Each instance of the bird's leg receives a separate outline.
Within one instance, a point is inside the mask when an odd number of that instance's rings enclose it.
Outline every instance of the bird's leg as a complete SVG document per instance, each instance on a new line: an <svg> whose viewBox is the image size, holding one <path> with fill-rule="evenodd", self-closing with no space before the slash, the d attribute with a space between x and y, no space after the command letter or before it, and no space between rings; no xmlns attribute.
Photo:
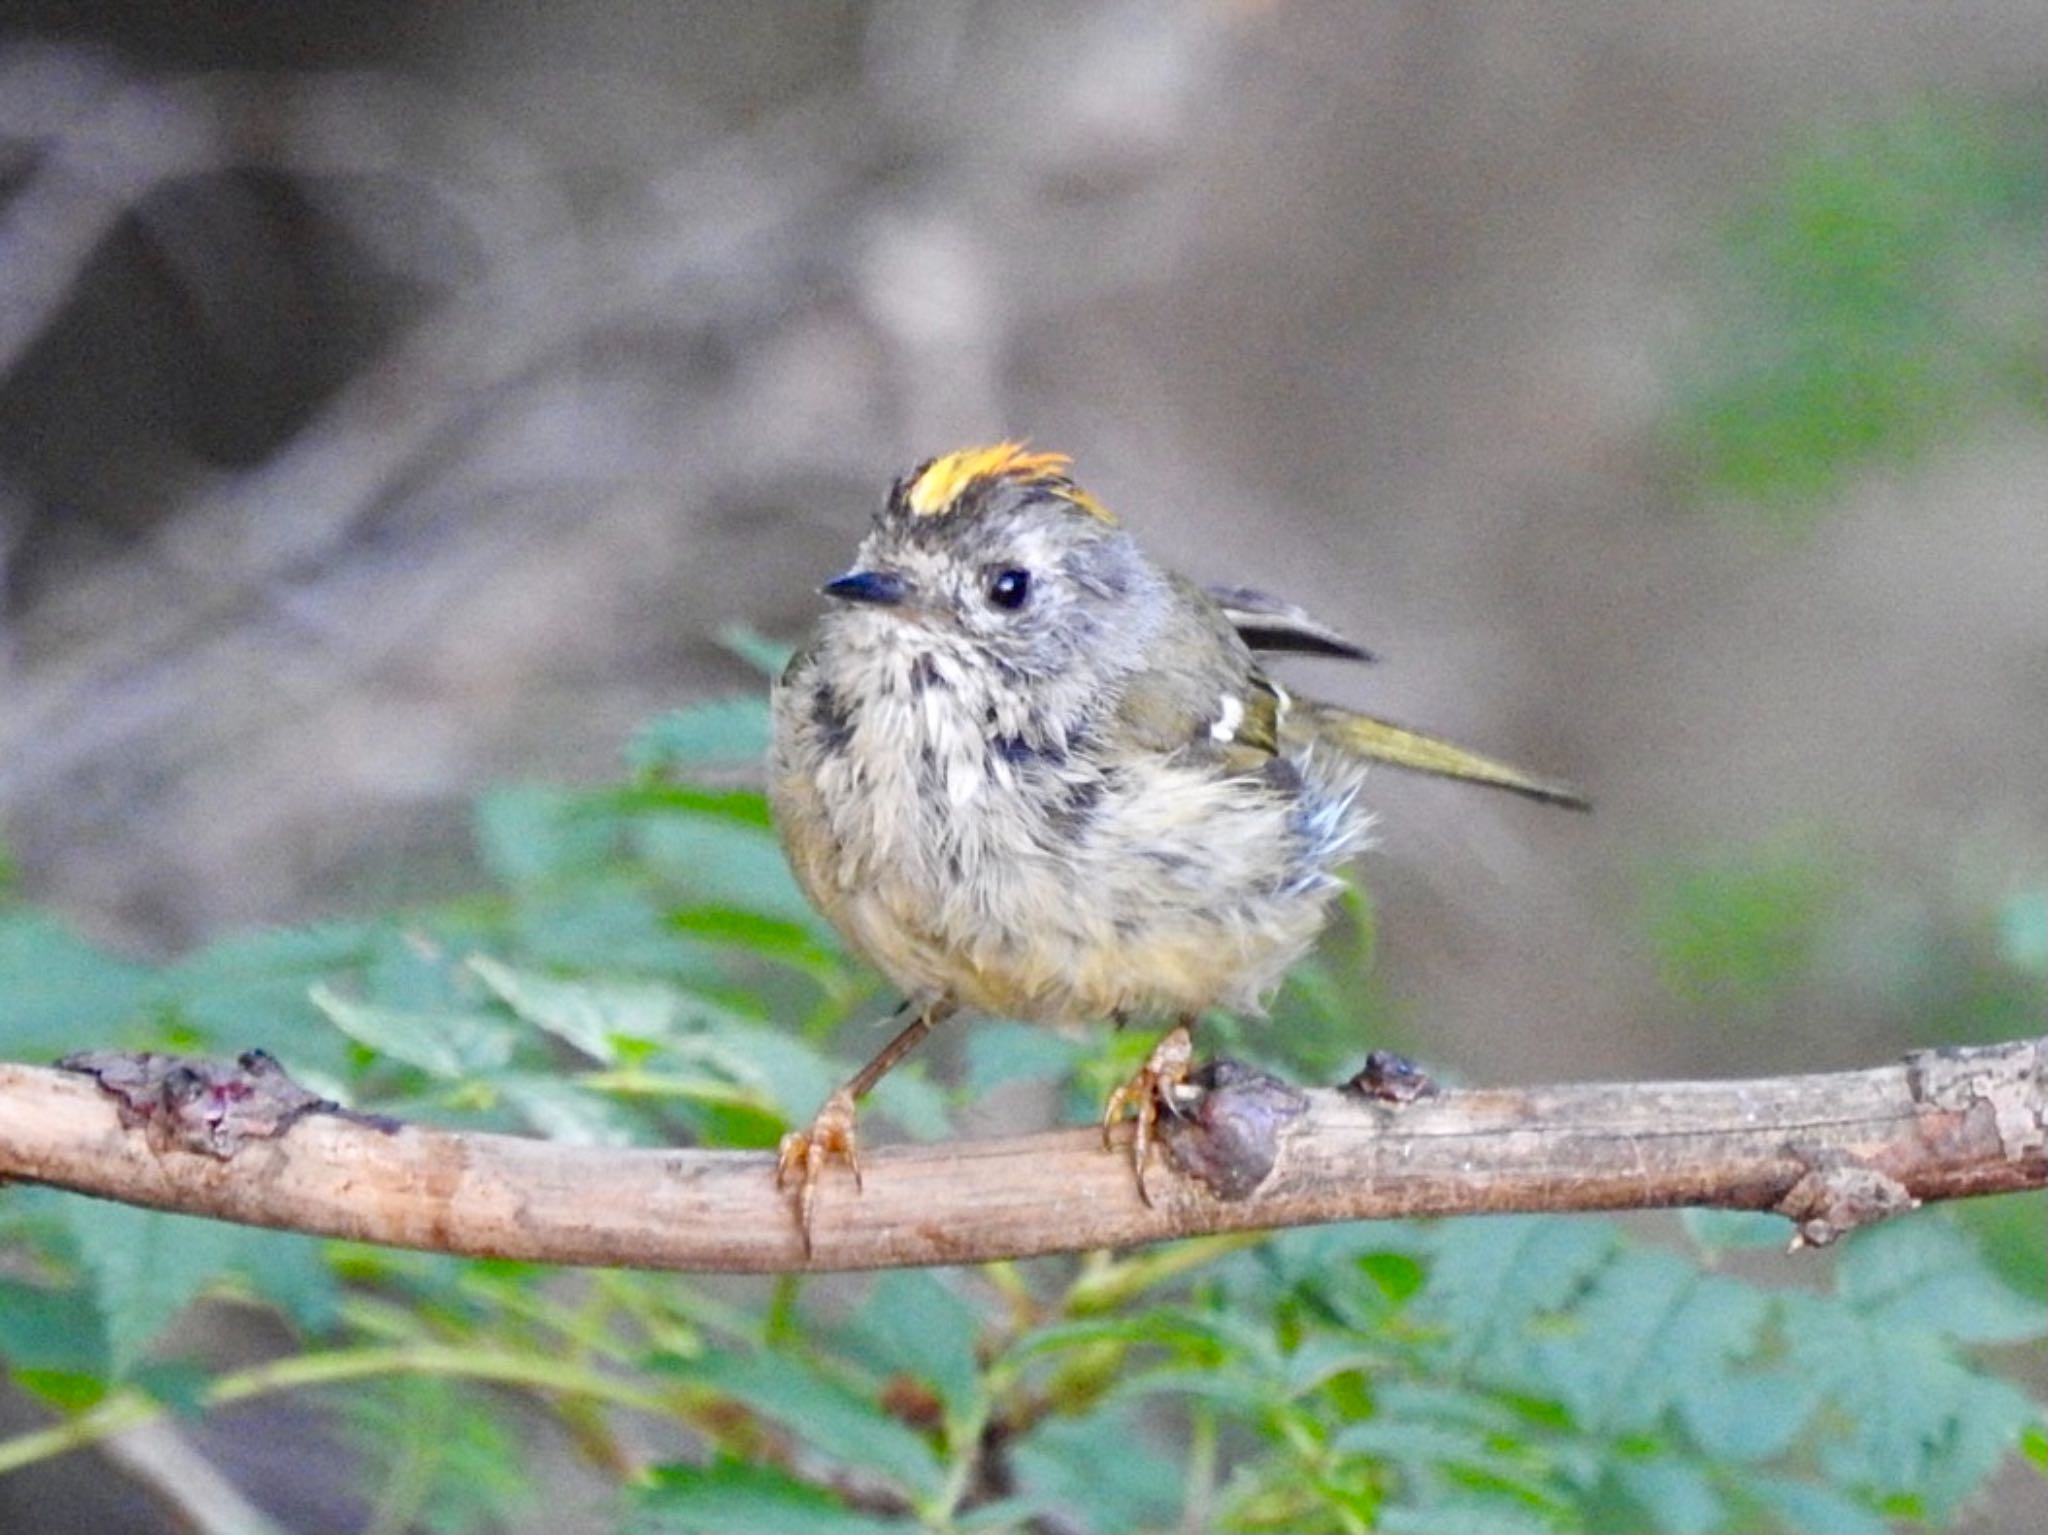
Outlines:
<svg viewBox="0 0 2048 1535"><path fill-rule="evenodd" d="M1162 1111L1179 1114L1175 1093L1188 1082L1193 1055L1191 1016L1183 1016L1173 1029L1159 1038L1137 1074L1113 1091L1105 1108L1102 1125L1105 1148L1110 1145L1110 1130L1121 1118L1127 1103L1135 1106L1132 1146L1132 1162L1141 1198L1149 1207L1151 1200L1145 1178L1153 1129Z"/></svg>
<svg viewBox="0 0 2048 1535"><path fill-rule="evenodd" d="M777 1188L788 1188L793 1178L797 1186L797 1217L807 1257L811 1250L812 1217L817 1185L825 1168L836 1158L846 1162L853 1174L857 1190L862 1186L855 1128L858 1101L865 1096L941 1022L956 1009L952 1001L942 998L924 1004L910 1023L826 1100L808 1127L786 1133L779 1144L776 1170ZM898 1012L898 1018L918 1004L911 998Z"/></svg>

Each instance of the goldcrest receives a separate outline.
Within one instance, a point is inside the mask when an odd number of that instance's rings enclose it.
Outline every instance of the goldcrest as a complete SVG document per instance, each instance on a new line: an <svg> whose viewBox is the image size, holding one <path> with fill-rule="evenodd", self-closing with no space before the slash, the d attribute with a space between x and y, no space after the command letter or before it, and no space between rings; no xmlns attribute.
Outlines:
<svg viewBox="0 0 2048 1535"><path fill-rule="evenodd" d="M1111 1099L1104 1129L1134 1101L1133 1157L1142 1194L1150 1135L1162 1098L1187 1075L1191 1021L1212 1005L1254 1012L1318 935L1340 883L1334 871L1368 845L1372 818L1359 796L1369 760L1492 785L1557 804L1584 805L1574 790L1360 713L1295 697L1264 673L1257 651L1301 651L1365 658L1365 653L1291 604L1245 588L1206 590L1156 565L1111 514L1068 476L1069 459L1008 442L933 458L896 483L849 570L822 588L833 604L773 689L769 798L798 881L839 932L905 993L911 1023L780 1147L778 1181L797 1184L798 1217L808 1247L817 1183L832 1159L845 1159L858 1181L855 1103L938 1022L959 1008L1048 1023L1164 1016L1178 1021L1137 1077Z"/></svg>

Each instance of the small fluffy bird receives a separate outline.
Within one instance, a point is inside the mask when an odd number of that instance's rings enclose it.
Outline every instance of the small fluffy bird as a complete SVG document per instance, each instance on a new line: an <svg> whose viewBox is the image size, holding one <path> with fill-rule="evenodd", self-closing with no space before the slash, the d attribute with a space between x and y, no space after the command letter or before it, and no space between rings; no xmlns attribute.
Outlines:
<svg viewBox="0 0 2048 1535"><path fill-rule="evenodd" d="M792 1185L807 1247L818 1182L831 1160L847 1161L858 1185L855 1104L938 1023L960 1008L1048 1023L1154 1016L1176 1019L1137 1076L1110 1098L1104 1131L1135 1105L1132 1154L1142 1195L1153 1124L1190 1069L1192 1020L1211 1005L1254 1012L1318 935L1340 882L1334 871L1366 846L1372 817L1358 798L1368 761L1381 761L1583 809L1575 790L1378 719L1292 695L1264 672L1260 652L1370 657L1290 603L1246 588L1203 588L1156 565L1108 511L1069 477L1070 459L1007 442L930 459L896 483L849 570L821 589L834 602L774 688L769 797L799 883L844 937L905 993L910 1024L780 1145L778 1183Z"/></svg>

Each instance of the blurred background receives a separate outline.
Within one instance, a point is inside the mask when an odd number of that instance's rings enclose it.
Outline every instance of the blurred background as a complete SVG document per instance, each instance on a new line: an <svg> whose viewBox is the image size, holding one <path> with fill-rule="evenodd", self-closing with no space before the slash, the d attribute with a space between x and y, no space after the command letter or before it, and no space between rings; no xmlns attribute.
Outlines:
<svg viewBox="0 0 2048 1535"><path fill-rule="evenodd" d="M0 29L0 823L21 890L121 950L168 956L235 925L296 922L463 890L472 881L470 801L488 783L605 779L633 725L666 706L759 683L718 641L731 626L798 635L893 473L950 445L1013 435L1075 455L1078 475L1160 555L1196 577L1281 590L1382 654L1376 668L1292 665L1287 680L1587 786L1590 819L1386 772L1374 782L1384 846L1368 863L1378 956L1358 1049L1390 1037L1457 1076L1489 1080L1851 1067L1921 1044L2039 1032L2048 959L2048 5L1782 4L877 4L145 6L15 0Z"/></svg>
<svg viewBox="0 0 2048 1535"><path fill-rule="evenodd" d="M1201 578L1284 590L1384 655L1372 670L1302 664L1289 679L1587 785L1592 819L1382 773L1378 976L1426 1053L1487 1079L1857 1063L1940 1029L1997 1033L2048 962L2048 423L2042 410L2048 6L1812 6L964 5L134 7L15 4L0 67L0 820L26 892L133 952L174 953L231 924L294 922L465 885L471 796L493 780L603 778L636 721L697 694L758 684L716 641L730 624L795 637L894 472L949 445L1013 434L1059 449L1160 555Z"/></svg>

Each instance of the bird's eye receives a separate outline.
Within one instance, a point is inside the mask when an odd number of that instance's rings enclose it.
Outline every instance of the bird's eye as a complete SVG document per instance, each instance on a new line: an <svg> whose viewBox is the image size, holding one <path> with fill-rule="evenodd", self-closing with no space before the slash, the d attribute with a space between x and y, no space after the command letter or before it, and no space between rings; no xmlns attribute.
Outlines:
<svg viewBox="0 0 2048 1535"><path fill-rule="evenodd" d="M1030 572L1020 568L1005 568L991 577L987 587L987 595L990 602L998 607L1013 610L1020 608L1028 598L1031 584Z"/></svg>

